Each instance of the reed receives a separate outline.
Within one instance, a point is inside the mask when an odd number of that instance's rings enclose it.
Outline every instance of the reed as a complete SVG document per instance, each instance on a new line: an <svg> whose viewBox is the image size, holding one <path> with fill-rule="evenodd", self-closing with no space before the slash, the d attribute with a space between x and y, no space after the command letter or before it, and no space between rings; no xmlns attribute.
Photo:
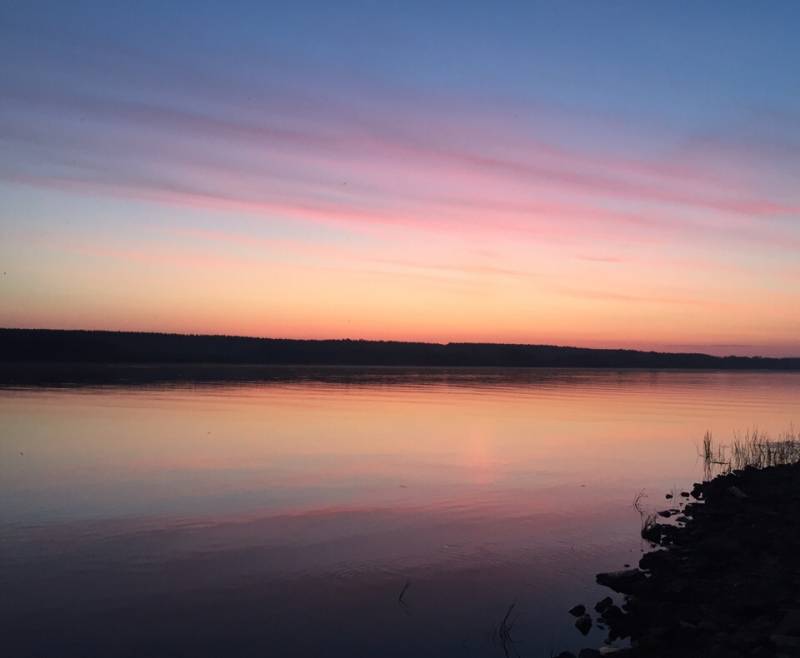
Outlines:
<svg viewBox="0 0 800 658"><path fill-rule="evenodd" d="M706 432L704 437L700 455L703 460L706 479L722 474L747 468L766 468L779 465L800 463L800 435L791 425L788 430L773 438L768 434L755 428L743 432L736 432L732 441L726 445L714 443L711 432Z"/></svg>
<svg viewBox="0 0 800 658"><path fill-rule="evenodd" d="M506 658L511 658L512 655L519 656L515 646L515 642L511 634L516 621L510 617L517 603L512 603L509 607L499 626L494 629L492 634L493 640L500 644Z"/></svg>
<svg viewBox="0 0 800 658"><path fill-rule="evenodd" d="M641 528L640 533L642 538L652 542L656 541L660 535L659 525L657 522L657 514L653 513L643 513L641 516Z"/></svg>

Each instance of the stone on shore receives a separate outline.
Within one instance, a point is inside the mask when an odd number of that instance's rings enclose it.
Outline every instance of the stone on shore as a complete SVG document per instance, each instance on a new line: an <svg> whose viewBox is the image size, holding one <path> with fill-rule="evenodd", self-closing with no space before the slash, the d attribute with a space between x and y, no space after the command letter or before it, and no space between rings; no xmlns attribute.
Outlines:
<svg viewBox="0 0 800 658"><path fill-rule="evenodd" d="M591 629L592 625L592 619L588 614L584 614L576 619L575 624L576 628L584 635L587 635Z"/></svg>
<svg viewBox="0 0 800 658"><path fill-rule="evenodd" d="M597 574L596 579L599 584L606 586L617 592L627 594L631 594L638 590L642 584L647 580L646 574L638 568L619 571L603 573Z"/></svg>
<svg viewBox="0 0 800 658"><path fill-rule="evenodd" d="M586 649L581 649L578 655L578 658L602 658L603 654L597 649L585 648Z"/></svg>
<svg viewBox="0 0 800 658"><path fill-rule="evenodd" d="M617 654L637 658L762 658L782 656L800 658L800 511L800 463L760 469L751 468L733 472L694 486L690 495L698 502L687 502L679 525L652 524L647 535L659 547L643 555L637 569L597 574L597 582L625 595L625 601L620 608L607 597L594 606L608 630L608 641L630 638L630 647Z"/></svg>
<svg viewBox="0 0 800 658"><path fill-rule="evenodd" d="M598 602L595 606L595 611L602 614L604 612L613 605L613 599L610 597L606 597Z"/></svg>

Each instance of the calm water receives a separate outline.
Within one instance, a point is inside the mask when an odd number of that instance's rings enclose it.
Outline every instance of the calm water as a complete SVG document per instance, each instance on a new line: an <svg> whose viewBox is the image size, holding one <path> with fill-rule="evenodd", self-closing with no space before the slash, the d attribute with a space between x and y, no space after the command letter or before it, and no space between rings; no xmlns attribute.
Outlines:
<svg viewBox="0 0 800 658"><path fill-rule="evenodd" d="M515 603L514 648L523 656L549 656L551 650L584 646L565 611L577 602L592 603L607 593L594 586L594 573L636 562L642 548L632 498L644 488L650 506L662 508L666 491L684 488L703 476L695 448L708 428L720 439L752 426L777 433L800 419L800 373L683 373L483 370L478 372L333 371L257 383L0 390L0 637L7 656L415 656L504 656L491 635L511 603Z"/></svg>

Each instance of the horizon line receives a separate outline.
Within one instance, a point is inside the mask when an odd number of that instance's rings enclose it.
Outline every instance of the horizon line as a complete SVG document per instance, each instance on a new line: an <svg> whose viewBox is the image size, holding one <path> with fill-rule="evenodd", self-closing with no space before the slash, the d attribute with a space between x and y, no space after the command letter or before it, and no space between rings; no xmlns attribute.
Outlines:
<svg viewBox="0 0 800 658"><path fill-rule="evenodd" d="M552 343L528 343L493 341L453 341L441 342L433 340L410 340L344 337L340 338L304 338L277 336L212 333L183 333L174 331L154 330L62 328L34 327L0 327L0 331L70 332L75 333L99 333L153 335L185 337L198 337L277 341L314 342L347 342L384 343L414 345L425 345L445 347L452 345L495 346L568 349L577 350L619 352L631 352L649 354L693 356L700 356L718 359L730 358L760 360L793 360L800 359L800 354L779 356L728 354L720 355L697 351L663 351L656 349L650 349L627 347L592 347Z"/></svg>

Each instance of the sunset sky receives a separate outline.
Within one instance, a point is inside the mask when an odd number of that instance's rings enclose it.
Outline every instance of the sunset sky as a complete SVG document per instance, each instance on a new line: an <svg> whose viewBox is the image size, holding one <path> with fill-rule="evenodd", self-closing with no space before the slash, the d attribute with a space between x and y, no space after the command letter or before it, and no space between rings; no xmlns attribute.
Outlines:
<svg viewBox="0 0 800 658"><path fill-rule="evenodd" d="M0 326L122 329L273 336L544 343L800 356L800 2L344 2L132 2L5 2L0 3Z"/></svg>

